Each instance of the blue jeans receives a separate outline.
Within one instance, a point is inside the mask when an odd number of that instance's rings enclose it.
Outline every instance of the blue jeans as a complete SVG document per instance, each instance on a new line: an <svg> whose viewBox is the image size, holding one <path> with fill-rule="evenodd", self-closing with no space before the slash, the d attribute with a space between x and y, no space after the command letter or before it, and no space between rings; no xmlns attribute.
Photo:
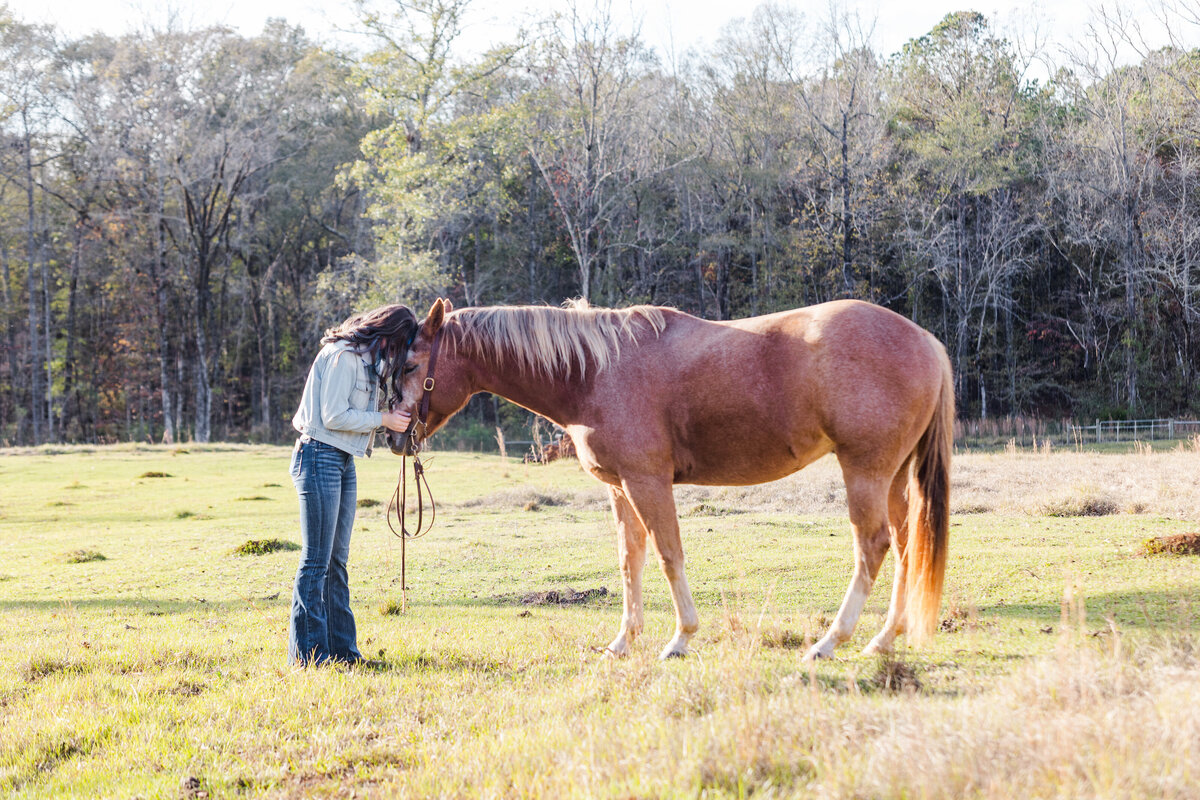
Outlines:
<svg viewBox="0 0 1200 800"><path fill-rule="evenodd" d="M330 445L314 440L298 443L292 455L290 472L299 496L302 550L294 588L289 629L288 662L294 664L321 663L330 660L354 662L362 658L357 646L355 621L349 606L347 563L351 533L356 511L356 474L353 456Z"/></svg>

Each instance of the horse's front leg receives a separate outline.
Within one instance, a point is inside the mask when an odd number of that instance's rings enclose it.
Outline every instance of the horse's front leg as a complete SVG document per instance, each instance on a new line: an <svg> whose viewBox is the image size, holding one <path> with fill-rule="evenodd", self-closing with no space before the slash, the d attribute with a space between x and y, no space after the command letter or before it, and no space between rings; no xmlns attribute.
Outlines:
<svg viewBox="0 0 1200 800"><path fill-rule="evenodd" d="M631 644L643 629L642 578L646 552L646 530L622 490L610 485L609 492L617 529L617 547L623 586L623 614L620 632L607 649L614 656L624 656L629 653Z"/></svg>
<svg viewBox="0 0 1200 800"><path fill-rule="evenodd" d="M687 655L689 638L698 630L698 617L685 575L683 551L670 478L650 477L630 478L623 476L621 490L652 540L659 559L660 566L669 583L676 615L676 633L659 656L663 659Z"/></svg>

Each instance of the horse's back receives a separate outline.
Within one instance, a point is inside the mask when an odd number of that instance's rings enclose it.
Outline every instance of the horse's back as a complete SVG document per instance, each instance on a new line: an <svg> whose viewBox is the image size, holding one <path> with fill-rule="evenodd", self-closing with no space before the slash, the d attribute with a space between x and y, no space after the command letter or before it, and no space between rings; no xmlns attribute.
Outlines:
<svg viewBox="0 0 1200 800"><path fill-rule="evenodd" d="M734 321L706 321L677 312L668 314L666 329L656 338L643 341L620 375L613 375L613 390L603 401L623 408L622 432L612 434L628 452L650 446L672 460L677 483L740 484L768 481L790 474L830 451L894 449L899 439L911 448L918 424L926 424L938 386L936 341L912 322L879 306L855 301L834 302ZM646 441L630 441L635 434Z"/></svg>

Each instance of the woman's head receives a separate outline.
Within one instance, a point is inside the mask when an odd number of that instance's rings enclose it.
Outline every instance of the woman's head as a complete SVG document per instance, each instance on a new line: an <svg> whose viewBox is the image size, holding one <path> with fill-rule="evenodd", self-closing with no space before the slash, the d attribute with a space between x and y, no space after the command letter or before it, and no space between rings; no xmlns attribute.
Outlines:
<svg viewBox="0 0 1200 800"><path fill-rule="evenodd" d="M337 326L326 330L321 344L340 341L348 342L355 353L371 356L372 362L381 357L383 362L379 371L380 386L388 396L399 398L403 374L402 366L408 349L416 334L419 323L411 309L404 305L394 304L379 307L361 314L353 315Z"/></svg>

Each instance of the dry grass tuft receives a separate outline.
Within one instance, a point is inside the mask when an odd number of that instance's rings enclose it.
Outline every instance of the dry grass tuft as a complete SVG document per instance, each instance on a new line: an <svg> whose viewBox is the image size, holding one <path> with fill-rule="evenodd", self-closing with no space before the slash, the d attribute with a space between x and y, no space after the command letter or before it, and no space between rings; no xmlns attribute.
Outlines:
<svg viewBox="0 0 1200 800"><path fill-rule="evenodd" d="M393 599L382 602L378 607L379 613L383 616L398 616L404 612L404 607L401 601Z"/></svg>
<svg viewBox="0 0 1200 800"><path fill-rule="evenodd" d="M1056 517L1095 517L1112 515L1120 512L1120 507L1117 501L1094 487L1083 487L1066 496L1041 501L1035 507L1040 515Z"/></svg>
<svg viewBox="0 0 1200 800"><path fill-rule="evenodd" d="M1145 555L1160 555L1164 554L1179 555L1200 555L1200 532L1190 532L1180 534L1148 538L1143 543L1141 552Z"/></svg>
<svg viewBox="0 0 1200 800"><path fill-rule="evenodd" d="M369 498L359 498L357 501L357 508L369 508L376 507L382 504L380 500Z"/></svg>
<svg viewBox="0 0 1200 800"><path fill-rule="evenodd" d="M168 473L160 471L147 471L138 476L142 479L159 478L169 478L173 476Z"/></svg>
<svg viewBox="0 0 1200 800"><path fill-rule="evenodd" d="M607 507L607 496L593 498L584 493L573 494L563 491L546 488L519 487L500 491L479 497L468 499L456 505L461 508L471 508L487 510L507 511L511 510L536 511L544 507L554 507L568 505L578 508Z"/></svg>

